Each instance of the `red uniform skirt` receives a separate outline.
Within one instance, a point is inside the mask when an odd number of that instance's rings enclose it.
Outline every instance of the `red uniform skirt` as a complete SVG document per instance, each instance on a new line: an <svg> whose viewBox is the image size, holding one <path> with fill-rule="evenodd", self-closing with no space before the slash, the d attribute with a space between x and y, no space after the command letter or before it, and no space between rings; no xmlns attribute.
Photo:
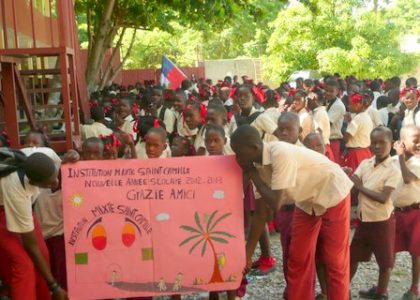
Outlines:
<svg viewBox="0 0 420 300"><path fill-rule="evenodd" d="M351 168L354 172L363 160L367 159L372 157L372 154L369 148L349 148L348 151L344 161L344 166Z"/></svg>

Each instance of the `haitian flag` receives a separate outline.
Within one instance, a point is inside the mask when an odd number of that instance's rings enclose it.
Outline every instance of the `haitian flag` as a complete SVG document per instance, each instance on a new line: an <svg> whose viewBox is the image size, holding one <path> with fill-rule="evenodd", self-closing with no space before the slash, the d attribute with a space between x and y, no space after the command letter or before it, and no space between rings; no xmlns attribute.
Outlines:
<svg viewBox="0 0 420 300"><path fill-rule="evenodd" d="M162 59L162 66L161 71L160 84L163 86L169 86L170 89L175 90L180 87L181 83L184 79L187 79L187 76L168 58L164 55Z"/></svg>

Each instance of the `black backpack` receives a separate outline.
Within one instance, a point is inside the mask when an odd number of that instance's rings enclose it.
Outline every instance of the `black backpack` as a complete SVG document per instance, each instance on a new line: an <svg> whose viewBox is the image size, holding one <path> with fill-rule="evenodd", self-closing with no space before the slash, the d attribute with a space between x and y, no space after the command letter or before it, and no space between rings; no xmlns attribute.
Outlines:
<svg viewBox="0 0 420 300"><path fill-rule="evenodd" d="M24 182L25 172L23 166L27 159L27 157L24 153L19 150L9 148L5 147L0 147L0 178L5 177L9 175L14 172L17 172L21 183L24 188Z"/></svg>

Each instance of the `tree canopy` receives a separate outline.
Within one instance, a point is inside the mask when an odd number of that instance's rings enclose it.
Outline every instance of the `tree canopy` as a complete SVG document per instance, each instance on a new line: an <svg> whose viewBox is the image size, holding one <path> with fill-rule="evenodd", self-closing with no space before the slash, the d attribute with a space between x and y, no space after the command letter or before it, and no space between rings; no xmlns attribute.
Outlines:
<svg viewBox="0 0 420 300"><path fill-rule="evenodd" d="M387 77L411 72L418 64L420 56L401 52L400 47L401 38L407 33L420 34L420 7L416 0L376 1L351 0L347 1L329 0L275 1L268 0L216 1L162 1L110 0L104 1L76 0L80 39L89 50L89 63L86 76L92 90L105 51L112 46L121 47L123 54L123 64L125 68L141 68L160 67L162 54L166 54L179 65L193 65L197 60L246 57L263 57L264 77L277 82L287 79L294 70L313 69L326 73L352 74L362 78ZM118 70L109 69L95 86L103 86Z"/></svg>

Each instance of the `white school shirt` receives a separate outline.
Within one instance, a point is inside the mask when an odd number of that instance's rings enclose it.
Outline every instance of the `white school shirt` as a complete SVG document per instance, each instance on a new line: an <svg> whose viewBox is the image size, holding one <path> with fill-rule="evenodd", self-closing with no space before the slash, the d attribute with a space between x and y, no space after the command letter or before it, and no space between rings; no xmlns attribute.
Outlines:
<svg viewBox="0 0 420 300"><path fill-rule="evenodd" d="M34 230L34 224L32 210L32 201L39 192L37 187L30 184L28 178L24 176L24 186L22 185L17 172L10 173L10 175L0 178L0 206L4 207L6 218L6 227L8 231L16 233L26 233Z"/></svg>
<svg viewBox="0 0 420 300"><path fill-rule="evenodd" d="M264 182L266 184L271 188L272 174L272 168L270 165L266 165L258 164L255 163L256 170L257 170L260 176L260 177ZM290 199L285 199L282 201L282 205L289 205L294 204L294 201ZM261 195L258 191L254 185L254 189L255 199L259 199L263 197ZM298 146L299 147L304 147L304 145L300 142L299 138L294 145ZM269 143L264 143L264 145L268 144Z"/></svg>
<svg viewBox="0 0 420 300"><path fill-rule="evenodd" d="M294 200L297 206L308 214L318 216L324 214L328 208L334 207L338 204L350 193L353 183L342 170L339 165L331 161L324 155L304 147L300 147L283 142L278 141L264 144L262 163L265 166L271 166L272 170L272 177L271 186L272 190L285 190L287 197Z"/></svg>
<svg viewBox="0 0 420 300"><path fill-rule="evenodd" d="M266 135L273 135L273 134L277 128L277 123L272 120L269 116L263 113L261 113L250 125L257 129L261 137L265 136ZM233 133L238 127L237 125L235 116L233 116L229 124L229 135L230 137ZM254 107L252 107L250 114L251 115L259 111Z"/></svg>
<svg viewBox="0 0 420 300"><path fill-rule="evenodd" d="M165 124L166 130L169 134L173 133L176 119L175 114L168 108L167 107L164 114L163 123ZM157 117L159 117L162 109L163 109L163 106L161 106L161 107L157 109Z"/></svg>
<svg viewBox="0 0 420 300"><path fill-rule="evenodd" d="M328 114L325 107L321 106L316 108L312 112L316 130L320 129L322 131L322 135L325 146L330 144L330 140L329 140L331 132L331 127L329 119Z"/></svg>
<svg viewBox="0 0 420 300"><path fill-rule="evenodd" d="M420 202L420 180L410 182L409 184L405 184L401 175L401 179L396 189L392 194L392 199L395 207L404 207L412 205ZM416 177L420 179L420 156L413 156L405 162L407 167ZM401 170L398 156L393 156L393 162L397 167L400 173L401 173Z"/></svg>
<svg viewBox="0 0 420 300"><path fill-rule="evenodd" d="M315 130L314 122L313 118L306 109L305 107L298 112L298 114L300 121L300 125L302 129L302 139L304 139L309 133L313 133Z"/></svg>
<svg viewBox="0 0 420 300"><path fill-rule="evenodd" d="M369 106L366 110L366 111L371 119L373 124L374 129L375 128L382 125L382 126L385 125L382 121L381 116L377 109L371 106Z"/></svg>
<svg viewBox="0 0 420 300"><path fill-rule="evenodd" d="M330 138L331 140L336 139L342 139L343 137L341 130L343 123L344 119L344 115L346 111L346 109L342 101L338 98L336 98L336 99L327 112L331 126L330 127L331 131L330 134Z"/></svg>
<svg viewBox="0 0 420 300"><path fill-rule="evenodd" d="M415 108L411 110L406 109L405 111L405 115L402 124L403 126L410 125L415 125L420 126L420 109L414 116L414 112Z"/></svg>
<svg viewBox="0 0 420 300"><path fill-rule="evenodd" d="M132 115L128 115L124 120L124 122L120 129L126 133L130 134L132 135L134 140L136 140L137 136L137 134L134 130L134 127L135 121Z"/></svg>
<svg viewBox="0 0 420 300"><path fill-rule="evenodd" d="M366 148L370 146L370 134L373 129L373 123L367 112L364 111L356 115L351 121L348 125L346 132L350 134L351 136L346 145L349 148Z"/></svg>
<svg viewBox="0 0 420 300"><path fill-rule="evenodd" d="M399 182L400 182L401 174L390 157L379 164L375 167L375 157L363 160L354 173L358 177L362 180L364 187L379 193L381 192L385 186L393 188L396 188ZM379 202L371 199L360 191L358 197L359 201L357 210L357 214L360 220L364 222L375 222L384 221L389 219L394 209L391 198L383 204Z"/></svg>
<svg viewBox="0 0 420 300"><path fill-rule="evenodd" d="M91 137L95 137L99 138L101 136L107 136L112 135L113 131L100 122L94 122L93 124L87 125L81 125L81 134L82 140L85 140Z"/></svg>
<svg viewBox="0 0 420 300"><path fill-rule="evenodd" d="M374 108L375 109L377 109L377 99L383 94L379 93L381 92L373 91L374 98L373 101L372 101L370 106Z"/></svg>
<svg viewBox="0 0 420 300"><path fill-rule="evenodd" d="M389 113L387 107L384 107L378 110L378 111L380 115L381 120L385 127L386 126L388 125L389 117Z"/></svg>

